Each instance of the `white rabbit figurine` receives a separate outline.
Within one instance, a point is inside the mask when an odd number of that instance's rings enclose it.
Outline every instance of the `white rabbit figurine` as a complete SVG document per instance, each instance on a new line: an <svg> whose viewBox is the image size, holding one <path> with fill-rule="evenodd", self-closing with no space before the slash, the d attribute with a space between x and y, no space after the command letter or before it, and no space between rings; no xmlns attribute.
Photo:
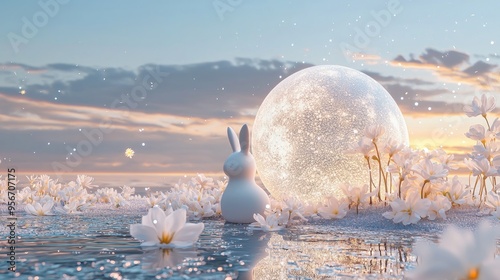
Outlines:
<svg viewBox="0 0 500 280"><path fill-rule="evenodd" d="M248 127L246 124L240 129L239 140L233 129L228 127L227 131L230 144L232 148L233 152L227 159L224 164L224 172L229 178L227 186L222 195L221 202L221 207L222 215L226 221L234 223L254 223L253 214L256 213L264 214L266 205L270 203L269 198L265 191L255 183L256 167L254 158L250 151L250 136Z"/></svg>

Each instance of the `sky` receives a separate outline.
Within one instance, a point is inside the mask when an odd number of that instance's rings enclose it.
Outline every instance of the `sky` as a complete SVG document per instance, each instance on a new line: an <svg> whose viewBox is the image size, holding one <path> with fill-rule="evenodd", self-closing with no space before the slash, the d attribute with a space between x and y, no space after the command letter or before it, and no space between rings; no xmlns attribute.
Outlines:
<svg viewBox="0 0 500 280"><path fill-rule="evenodd" d="M411 147L432 149L440 147L460 158L475 144L464 136L471 124L479 123L480 119L470 119L463 114L463 105L471 102L473 96L485 93L500 100L500 32L499 2L495 1L468 2L458 1L261 1L235 0L175 1L101 1L41 0L37 1L4 1L0 14L0 168L14 167L22 173L78 173L82 174L115 173L139 174L148 173L168 174L221 173L222 164L231 151L226 136L226 126L237 128L246 122L251 126L259 106L272 88L289 75L310 66L330 64L346 66L362 71L383 85L399 105L408 127ZM128 147L136 151L132 158L125 157L124 152ZM500 115L497 109L492 117Z"/></svg>

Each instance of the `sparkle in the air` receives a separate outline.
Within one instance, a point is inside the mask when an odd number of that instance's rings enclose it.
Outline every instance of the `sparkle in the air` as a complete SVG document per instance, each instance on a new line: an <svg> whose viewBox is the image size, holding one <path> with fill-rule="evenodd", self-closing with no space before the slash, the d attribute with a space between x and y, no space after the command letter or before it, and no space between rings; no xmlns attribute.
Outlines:
<svg viewBox="0 0 500 280"><path fill-rule="evenodd" d="M278 199L290 195L297 195L301 198L319 200L329 195L341 195L341 191L337 187L340 183L349 182L355 184L365 184L368 177L364 159L348 153L349 145L359 140L359 132L371 125L378 124L387 129L383 141L390 137L395 141L409 145L407 128L398 106L386 90L377 82L361 72L341 66L316 66L298 72L285 79L272 90L261 105L254 122L252 139L253 149L259 175L266 188Z"/></svg>
<svg viewBox="0 0 500 280"><path fill-rule="evenodd" d="M132 158L134 156L135 152L133 149L129 148L127 148L125 152L125 156L129 158Z"/></svg>

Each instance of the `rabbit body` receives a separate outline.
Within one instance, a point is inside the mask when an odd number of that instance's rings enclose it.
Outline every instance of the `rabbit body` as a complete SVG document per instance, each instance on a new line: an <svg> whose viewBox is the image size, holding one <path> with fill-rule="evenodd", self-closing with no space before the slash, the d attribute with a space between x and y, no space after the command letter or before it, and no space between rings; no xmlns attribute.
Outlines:
<svg viewBox="0 0 500 280"><path fill-rule="evenodd" d="M256 170L255 161L250 151L250 139L247 125L244 125L240 131L239 140L232 128L228 128L228 136L233 152L224 163L224 172L229 178L227 186L221 197L221 207L222 215L228 222L237 223L249 223L254 222L253 214L257 213L264 214L266 206L269 202L269 197L263 189L255 183L255 178Z"/></svg>

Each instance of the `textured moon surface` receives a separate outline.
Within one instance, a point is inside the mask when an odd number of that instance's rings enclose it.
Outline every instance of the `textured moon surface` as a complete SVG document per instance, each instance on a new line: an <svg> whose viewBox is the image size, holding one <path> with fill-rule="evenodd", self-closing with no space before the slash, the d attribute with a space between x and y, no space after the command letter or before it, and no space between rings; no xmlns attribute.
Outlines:
<svg viewBox="0 0 500 280"><path fill-rule="evenodd" d="M327 65L307 68L291 75L278 84L266 97L259 109L254 122L252 140L253 152L260 178L273 197L278 199L296 195L304 201L318 201L327 196L342 197L339 184L348 183L356 185L369 184L369 175L365 160L362 155L349 153L349 145L360 140L367 125L382 124L386 132L380 140L382 144L390 138L409 146L408 132L403 116L396 103L387 91L377 82L368 76L356 70L341 66Z"/></svg>

